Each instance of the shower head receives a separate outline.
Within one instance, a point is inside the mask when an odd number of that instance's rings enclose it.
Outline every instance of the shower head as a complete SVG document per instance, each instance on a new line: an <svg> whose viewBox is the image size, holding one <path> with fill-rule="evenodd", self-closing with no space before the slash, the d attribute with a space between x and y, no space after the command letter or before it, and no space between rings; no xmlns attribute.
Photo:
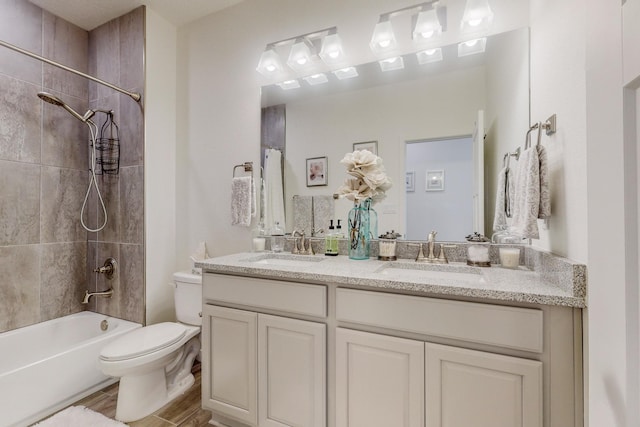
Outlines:
<svg viewBox="0 0 640 427"><path fill-rule="evenodd" d="M63 107L67 111L73 116L79 120L85 123L96 113L92 110L88 110L83 117L82 116L61 100L55 96L46 92L38 92L37 95L40 99L50 104Z"/></svg>

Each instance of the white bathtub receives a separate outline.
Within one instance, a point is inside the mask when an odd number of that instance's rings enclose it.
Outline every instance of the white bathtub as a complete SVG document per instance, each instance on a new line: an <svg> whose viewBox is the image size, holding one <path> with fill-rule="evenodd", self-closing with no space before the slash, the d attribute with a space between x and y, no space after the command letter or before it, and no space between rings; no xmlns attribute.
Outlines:
<svg viewBox="0 0 640 427"><path fill-rule="evenodd" d="M119 336L142 325L135 323L90 312L82 312L0 334L0 426L26 426L116 381L102 374L98 366L98 357L102 347ZM101 323L104 319L109 323L106 331L101 331Z"/></svg>

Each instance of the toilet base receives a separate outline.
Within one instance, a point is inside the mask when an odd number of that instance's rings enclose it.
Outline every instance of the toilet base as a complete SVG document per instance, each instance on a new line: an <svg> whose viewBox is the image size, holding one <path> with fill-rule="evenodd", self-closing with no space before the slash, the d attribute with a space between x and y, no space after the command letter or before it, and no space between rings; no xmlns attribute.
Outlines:
<svg viewBox="0 0 640 427"><path fill-rule="evenodd" d="M139 375L124 375L120 380L116 410L116 419L123 422L132 422L148 416L187 391L195 382L195 378L191 372L191 368L200 346L199 337L194 337L181 349L174 362L165 367L161 367ZM165 369L169 367L169 372Z"/></svg>

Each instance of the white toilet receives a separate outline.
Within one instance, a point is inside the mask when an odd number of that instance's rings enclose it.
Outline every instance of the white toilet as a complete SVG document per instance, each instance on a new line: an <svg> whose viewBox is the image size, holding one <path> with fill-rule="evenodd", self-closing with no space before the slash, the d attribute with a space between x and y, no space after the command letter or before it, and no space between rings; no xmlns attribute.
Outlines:
<svg viewBox="0 0 640 427"><path fill-rule="evenodd" d="M201 347L199 337L202 321L202 276L184 272L174 273L174 294L177 322L165 322L139 328L127 334L104 347L99 355L99 365L105 375L120 378L116 415L117 420L128 422L140 419L152 413L186 391L194 382L194 377L191 371L194 360L199 355Z"/></svg>

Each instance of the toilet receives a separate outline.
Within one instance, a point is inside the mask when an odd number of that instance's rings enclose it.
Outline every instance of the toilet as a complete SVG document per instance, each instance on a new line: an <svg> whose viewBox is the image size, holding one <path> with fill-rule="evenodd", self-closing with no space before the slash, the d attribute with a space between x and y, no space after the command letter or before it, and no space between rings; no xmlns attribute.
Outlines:
<svg viewBox="0 0 640 427"><path fill-rule="evenodd" d="M194 377L191 371L195 358L199 356L201 348L199 337L202 321L202 276L185 272L178 272L173 275L174 297L177 322L165 322L139 328L125 335L104 347L99 355L99 367L105 375L120 378L116 414L116 419L125 422L138 420L152 413L185 392L194 382Z"/></svg>

